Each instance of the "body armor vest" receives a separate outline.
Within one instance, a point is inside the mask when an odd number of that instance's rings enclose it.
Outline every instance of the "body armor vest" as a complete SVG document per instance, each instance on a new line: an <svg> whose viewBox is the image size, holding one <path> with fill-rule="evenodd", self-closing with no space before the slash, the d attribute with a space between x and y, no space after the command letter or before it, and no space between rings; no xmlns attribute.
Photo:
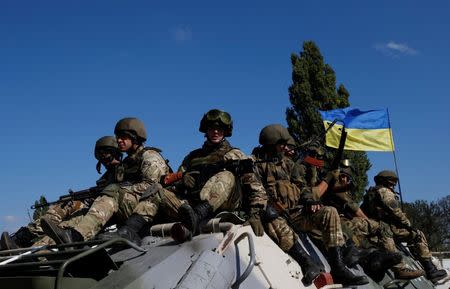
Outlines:
<svg viewBox="0 0 450 289"><path fill-rule="evenodd" d="M122 163L123 169L123 174L122 181L128 182L135 183L141 182L143 178L142 176L141 167L143 160L143 154L147 151L153 151L159 154L162 153L160 149L152 147L146 147L141 149L133 155L125 158ZM117 177L120 178L119 173Z"/></svg>
<svg viewBox="0 0 450 289"><path fill-rule="evenodd" d="M281 202L283 206L289 209L293 208L297 206L300 195L300 190L295 184L291 182L291 178L290 173L292 169L288 167L288 163L284 161L277 163L270 163L272 162L258 164L258 170L261 177L261 180L272 202Z"/></svg>
<svg viewBox="0 0 450 289"><path fill-rule="evenodd" d="M187 158L187 160L185 163L187 172L192 171L199 171L203 174L196 179L197 183L196 188L200 189L204 186L206 182L212 175L210 175L206 172L202 170L202 167L207 165L216 163L224 160L224 157L227 153L235 148L230 145L228 141L224 140L219 144L214 146L208 145L205 143L202 148L192 151Z"/></svg>

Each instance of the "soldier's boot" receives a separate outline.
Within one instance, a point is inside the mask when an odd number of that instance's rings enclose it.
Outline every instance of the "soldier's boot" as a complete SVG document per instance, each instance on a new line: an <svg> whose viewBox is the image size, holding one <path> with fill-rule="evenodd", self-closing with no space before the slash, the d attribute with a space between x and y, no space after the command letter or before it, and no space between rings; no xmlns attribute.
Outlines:
<svg viewBox="0 0 450 289"><path fill-rule="evenodd" d="M129 240L135 243L140 246L142 241L139 235L139 231L145 226L147 222L141 215L137 214L132 214L126 221L124 226L120 227L117 231L118 236Z"/></svg>
<svg viewBox="0 0 450 289"><path fill-rule="evenodd" d="M320 275L321 271L320 267L314 262L310 256L298 242L295 242L291 249L287 252L300 266L302 271L303 277L301 280L304 286L310 286L315 279Z"/></svg>
<svg viewBox="0 0 450 289"><path fill-rule="evenodd" d="M180 217L182 218L182 222L194 235L198 235L200 232L200 223L211 215L213 211L213 208L206 200L198 205L194 208L187 204L182 205L179 210Z"/></svg>
<svg viewBox="0 0 450 289"><path fill-rule="evenodd" d="M395 253L386 252L379 250L375 250L367 256L361 259L359 263L363 269L365 273L375 281L380 282L384 277L386 271L395 265L401 263L402 259L402 254L393 252Z"/></svg>
<svg viewBox="0 0 450 289"><path fill-rule="evenodd" d="M396 267L392 268L392 270L394 273L395 280L396 279L398 279L409 280L417 278L422 276L426 273L422 270L417 270L404 267L402 268L397 268Z"/></svg>
<svg viewBox="0 0 450 289"><path fill-rule="evenodd" d="M445 270L441 269L440 270L436 268L436 266L432 263L431 259L426 259L419 262L423 265L426 275L427 279L428 279L434 283L446 277L447 276L447 272Z"/></svg>
<svg viewBox="0 0 450 289"><path fill-rule="evenodd" d="M20 248L24 248L31 247L35 241L35 240L40 236L35 233L34 233L27 227L20 227L18 231L11 236L11 238Z"/></svg>
<svg viewBox="0 0 450 289"><path fill-rule="evenodd" d="M56 223L45 217L41 218L41 226L45 234L54 240L56 244L60 244L78 242L84 241L83 236L79 232L72 228L64 229L60 228Z"/></svg>
<svg viewBox="0 0 450 289"><path fill-rule="evenodd" d="M364 258L370 254L371 253L367 250L360 249L355 246L354 242L350 239L346 241L346 242L342 249L342 253L344 262L347 267L352 268L358 264L360 260Z"/></svg>
<svg viewBox="0 0 450 289"><path fill-rule="evenodd" d="M15 242L11 239L8 233L9 232L3 232L0 239L0 251L15 249L17 249L19 248Z"/></svg>
<svg viewBox="0 0 450 289"><path fill-rule="evenodd" d="M342 247L332 247L328 249L328 259L331 269L331 274L335 283L341 284L345 287L346 286L352 286L368 284L369 282L368 277L364 276L355 275L351 270L346 267L343 261L342 251L341 253Z"/></svg>

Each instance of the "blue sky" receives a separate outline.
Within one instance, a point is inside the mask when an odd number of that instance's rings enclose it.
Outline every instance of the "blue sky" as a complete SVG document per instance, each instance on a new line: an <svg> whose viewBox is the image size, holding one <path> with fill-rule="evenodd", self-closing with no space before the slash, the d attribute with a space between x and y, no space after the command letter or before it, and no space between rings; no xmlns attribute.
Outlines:
<svg viewBox="0 0 450 289"><path fill-rule="evenodd" d="M434 200L449 194L447 181L450 176L449 157L450 138L447 124L450 38L449 1L444 1L305 1L17 1L0 1L0 123L2 131L3 164L0 170L0 230L11 230L27 223L27 208L43 193L52 201L70 188L79 189L92 186L97 178L92 146L98 137L112 134L115 122L126 115L140 117L147 126L149 137L148 145L160 147L175 169L185 154L202 143L204 137L198 131L199 119L209 108L220 108L229 111L234 118L235 128L231 143L249 153L256 144L259 130L269 123L285 123L284 112L289 103L287 90L291 82L290 53L299 52L303 41L312 40L318 44L326 61L335 69L338 83L343 83L349 91L352 105L364 109L388 107L391 117L404 199L410 201L419 199ZM391 153L369 153L374 168L369 172L370 180L379 170L394 167Z"/></svg>

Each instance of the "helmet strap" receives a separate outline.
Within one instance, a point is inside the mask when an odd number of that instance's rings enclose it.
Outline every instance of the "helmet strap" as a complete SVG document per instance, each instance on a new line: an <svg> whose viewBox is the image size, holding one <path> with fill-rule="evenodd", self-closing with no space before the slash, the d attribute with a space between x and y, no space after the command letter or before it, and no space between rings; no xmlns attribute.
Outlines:
<svg viewBox="0 0 450 289"><path fill-rule="evenodd" d="M100 173L101 175L101 163L99 160L96 165L96 169L99 175Z"/></svg>

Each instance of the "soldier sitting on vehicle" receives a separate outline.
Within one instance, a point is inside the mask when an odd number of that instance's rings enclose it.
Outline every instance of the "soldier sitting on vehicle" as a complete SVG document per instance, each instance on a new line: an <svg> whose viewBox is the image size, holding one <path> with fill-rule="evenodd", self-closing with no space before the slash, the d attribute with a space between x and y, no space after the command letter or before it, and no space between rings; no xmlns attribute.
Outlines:
<svg viewBox="0 0 450 289"><path fill-rule="evenodd" d="M17 232L10 237L5 231L2 235L1 246L1 250L13 249L19 247L25 247L45 245L49 245L54 243L52 239L45 235L40 225L41 219L43 217L61 226L73 224L76 224L91 205L94 198L81 200L65 201L50 206L42 217L37 219L25 227L21 227ZM98 162L96 166L97 171L100 175L102 164L107 171L96 181L97 187L103 187L111 183L115 182L117 170L122 158L122 154L118 147L115 137L111 136L103 136L95 142L94 155Z"/></svg>
<svg viewBox="0 0 450 289"><path fill-rule="evenodd" d="M248 159L242 151L232 146L225 138L232 135L233 124L230 114L222 110L212 109L203 116L200 122L199 131L205 135L206 139L202 147L191 152L185 157L178 171L183 173L183 179L177 189L179 194L187 199L189 203L183 204L179 209L179 214L184 225L195 234L199 233L199 224L219 211L234 211L238 209L243 201L250 214L249 221L256 235L263 235L263 229L259 219L259 212L267 205L267 198L264 188L250 168L250 171L244 171L240 173L226 166L222 167L214 165L226 162Z"/></svg>
<svg viewBox="0 0 450 289"><path fill-rule="evenodd" d="M398 180L396 172L385 170L378 173L374 178L376 186L370 188L365 195L361 208L366 215L370 218L387 223L392 231L395 242L407 242L408 246L413 254L423 266L426 274L426 277L434 283L446 277L448 273L444 270L438 270L431 260L431 255L426 238L421 231L411 227L411 223L405 214L401 209L397 194L394 190ZM404 262L393 267L394 272L397 276L400 272L406 268ZM396 251L395 246L386 248L392 252Z"/></svg>
<svg viewBox="0 0 450 289"><path fill-rule="evenodd" d="M142 194L154 184L159 183L161 177L170 171L165 159L161 155L159 149L147 147L143 147L143 143L147 140L147 134L143 123L138 118L124 118L117 123L114 130L120 151L127 153L127 157L123 161L124 170L123 179L118 179L117 182L109 185L101 192L101 196L97 197L86 215L82 217L78 224L62 229L50 220L44 218L41 223L44 231L58 243L69 243L73 241L79 241L91 239L99 232L110 218L114 215L118 218L119 223L127 221L129 225L135 225L138 227L151 220L158 210L159 204L156 200L152 199L138 207L139 202Z"/></svg>
<svg viewBox="0 0 450 289"><path fill-rule="evenodd" d="M342 160L339 179L321 198L322 204L335 207L339 213L348 250L355 250L356 253L349 252L347 258L348 262L359 263L370 277L376 281L381 281L386 271L393 266L401 262L402 256L400 253L392 252L387 252L384 248L384 244L388 243L393 244L392 234L384 223L368 218L353 199L353 195L350 191L354 186L351 181L353 173L351 169L349 160ZM420 271L410 270L400 275L401 279L412 279L422 275ZM370 249L368 253L361 252L361 249ZM354 243L359 249L353 249ZM353 261L348 259L353 257Z"/></svg>
<svg viewBox="0 0 450 289"><path fill-rule="evenodd" d="M327 250L328 260L331 267L331 273L335 282L345 285L361 285L369 282L366 276L358 276L348 269L343 262L342 249L344 242L339 216L335 208L323 206L313 195L310 187L306 186L305 181L301 174L301 168L289 158L285 156L285 147L289 137L287 129L280 125L269 125L262 129L259 141L262 147L254 149L255 156L259 159L271 158L275 157L280 158L278 162L257 163L257 172L269 196L269 204L265 216L266 231L279 245L299 262L301 266L305 266L305 276L311 276L310 281L314 278L316 270L309 260L305 259L303 252L294 243L297 238L293 229L305 232L320 231L322 243ZM286 221L290 221L290 227Z"/></svg>

